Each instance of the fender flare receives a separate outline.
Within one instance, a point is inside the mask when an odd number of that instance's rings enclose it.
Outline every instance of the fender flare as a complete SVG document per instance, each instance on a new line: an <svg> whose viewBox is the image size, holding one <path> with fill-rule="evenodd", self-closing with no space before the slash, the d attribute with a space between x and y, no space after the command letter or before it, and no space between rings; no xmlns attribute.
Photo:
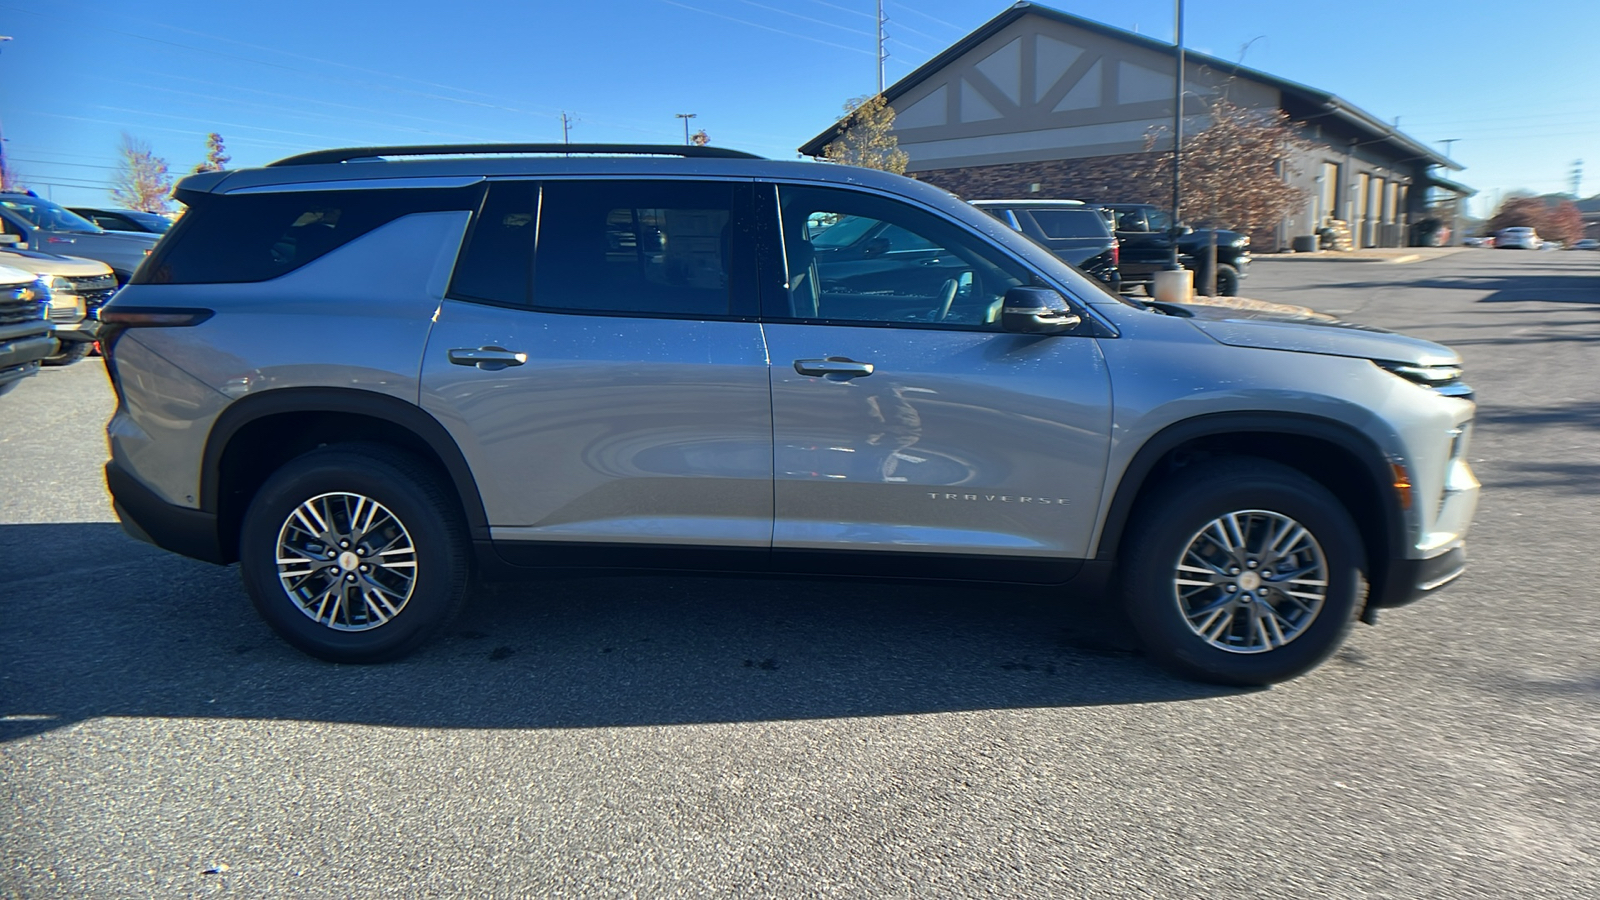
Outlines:
<svg viewBox="0 0 1600 900"><path fill-rule="evenodd" d="M269 416L293 413L343 413L366 416L387 421L409 431L430 448L442 463L458 495L473 537L488 537L488 520L479 489L464 456L452 436L437 419L417 405L395 397L366 390L318 387L314 388L281 388L246 396L228 407L215 421L208 437L203 457L200 491L200 510L213 514L219 512L221 461L234 436L248 424Z"/></svg>
<svg viewBox="0 0 1600 900"><path fill-rule="evenodd" d="M1368 436L1350 425L1323 417L1287 412L1228 412L1203 415L1169 425L1148 439L1137 451L1122 474L1101 529L1093 559L1104 562L1116 560L1120 539L1132 514L1137 497L1150 478L1157 463L1175 448L1199 438L1240 432L1273 433L1321 440L1335 446L1357 459L1379 492L1377 499L1385 520L1388 556L1394 559L1403 558L1406 527L1403 512L1392 494L1381 490L1393 479L1383 450ZM1376 567L1386 567L1387 560L1369 560Z"/></svg>

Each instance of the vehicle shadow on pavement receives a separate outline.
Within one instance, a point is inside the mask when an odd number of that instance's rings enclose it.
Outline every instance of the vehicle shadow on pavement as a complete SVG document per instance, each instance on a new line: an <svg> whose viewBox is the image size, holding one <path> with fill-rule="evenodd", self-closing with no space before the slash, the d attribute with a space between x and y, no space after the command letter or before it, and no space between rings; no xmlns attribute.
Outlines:
<svg viewBox="0 0 1600 900"><path fill-rule="evenodd" d="M1397 278L1318 285L1318 290L1358 290L1403 289L1410 291L1437 290L1464 290L1488 293L1476 302L1485 303L1538 302L1600 304L1600 270L1575 274L1532 270L1503 275L1461 275L1414 279Z"/></svg>
<svg viewBox="0 0 1600 900"><path fill-rule="evenodd" d="M1142 660L1115 606L1098 597L980 587L679 577L573 577L484 587L447 635L406 660L378 666L339 666L311 660L279 641L256 616L240 586L237 570L185 560L129 539L112 523L0 525L0 740L11 740L103 716L282 719L446 728L577 728L894 715L974 710L1180 701L1240 692L1180 681Z"/></svg>

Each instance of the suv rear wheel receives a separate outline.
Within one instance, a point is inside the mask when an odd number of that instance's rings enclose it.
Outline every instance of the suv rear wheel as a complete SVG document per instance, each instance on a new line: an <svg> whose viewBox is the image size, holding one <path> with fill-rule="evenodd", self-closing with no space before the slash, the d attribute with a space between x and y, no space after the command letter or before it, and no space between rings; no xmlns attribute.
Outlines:
<svg viewBox="0 0 1600 900"><path fill-rule="evenodd" d="M1338 648L1358 611L1364 583L1365 558L1358 532L1343 506L1326 488L1292 468L1262 459L1233 459L1188 466L1142 509L1125 540L1123 558L1125 601L1151 657L1182 676L1229 685L1265 685L1294 678L1316 666Z"/></svg>
<svg viewBox="0 0 1600 900"><path fill-rule="evenodd" d="M415 458L378 444L344 444L322 448L290 461L266 480L248 508L241 527L240 562L244 584L260 614L285 641L308 654L333 662L366 663L396 659L417 649L457 614L464 602L470 565L466 527L440 480Z"/></svg>

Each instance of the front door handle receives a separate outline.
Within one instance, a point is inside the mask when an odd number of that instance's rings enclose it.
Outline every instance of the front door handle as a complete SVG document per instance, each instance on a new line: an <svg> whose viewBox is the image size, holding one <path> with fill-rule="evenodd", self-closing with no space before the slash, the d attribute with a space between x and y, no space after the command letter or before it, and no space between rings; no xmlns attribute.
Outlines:
<svg viewBox="0 0 1600 900"><path fill-rule="evenodd" d="M843 380L871 375L875 369L873 364L854 361L843 357L830 357L822 359L807 359L795 360L793 364L796 371L802 375L826 377L830 380Z"/></svg>
<svg viewBox="0 0 1600 900"><path fill-rule="evenodd" d="M523 365L527 360L527 354L493 346L486 346L479 348L456 348L448 351L448 359L453 364L465 366L475 366L484 370L494 371L513 366Z"/></svg>

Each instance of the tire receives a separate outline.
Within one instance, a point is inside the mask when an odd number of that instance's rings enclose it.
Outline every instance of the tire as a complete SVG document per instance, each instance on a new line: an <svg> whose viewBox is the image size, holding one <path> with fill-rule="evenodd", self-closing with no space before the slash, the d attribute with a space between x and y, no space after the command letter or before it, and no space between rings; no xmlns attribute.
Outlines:
<svg viewBox="0 0 1600 900"><path fill-rule="evenodd" d="M1208 273L1204 268L1195 271L1195 287L1196 293L1202 296L1237 296L1239 288L1240 277L1236 268L1228 264L1219 264L1217 268L1215 294L1206 293L1210 288Z"/></svg>
<svg viewBox="0 0 1600 900"><path fill-rule="evenodd" d="M1240 276L1238 271L1234 266L1227 264L1219 264L1217 268L1217 292L1222 296L1237 296L1240 288Z"/></svg>
<svg viewBox="0 0 1600 900"><path fill-rule="evenodd" d="M1366 561L1360 535L1345 508L1326 488L1292 468L1263 459L1233 458L1184 466L1139 508L1124 540L1121 563L1124 603L1150 657L1173 672L1195 680L1235 686L1261 686L1292 679L1316 667L1340 646L1358 612L1364 595ZM1283 541L1278 554L1260 552L1275 534ZM1302 577L1290 582L1280 576L1297 571ZM1232 555L1223 550L1228 541L1240 549ZM1237 531L1227 531L1230 513ZM1278 577L1257 575L1272 568Z"/></svg>
<svg viewBox="0 0 1600 900"><path fill-rule="evenodd" d="M59 347L56 353L41 360L41 364L45 366L66 366L81 360L89 353L90 344L85 342L64 342L59 342Z"/></svg>
<svg viewBox="0 0 1600 900"><path fill-rule="evenodd" d="M381 445L352 443L324 447L292 460L269 477L249 505L242 523L239 552L243 583L261 617L288 643L311 656L338 663L372 663L398 659L416 650L451 621L464 605L470 572L468 531L452 491L427 467L412 456ZM279 566L279 559L307 560ZM342 537L349 545L329 546Z"/></svg>

